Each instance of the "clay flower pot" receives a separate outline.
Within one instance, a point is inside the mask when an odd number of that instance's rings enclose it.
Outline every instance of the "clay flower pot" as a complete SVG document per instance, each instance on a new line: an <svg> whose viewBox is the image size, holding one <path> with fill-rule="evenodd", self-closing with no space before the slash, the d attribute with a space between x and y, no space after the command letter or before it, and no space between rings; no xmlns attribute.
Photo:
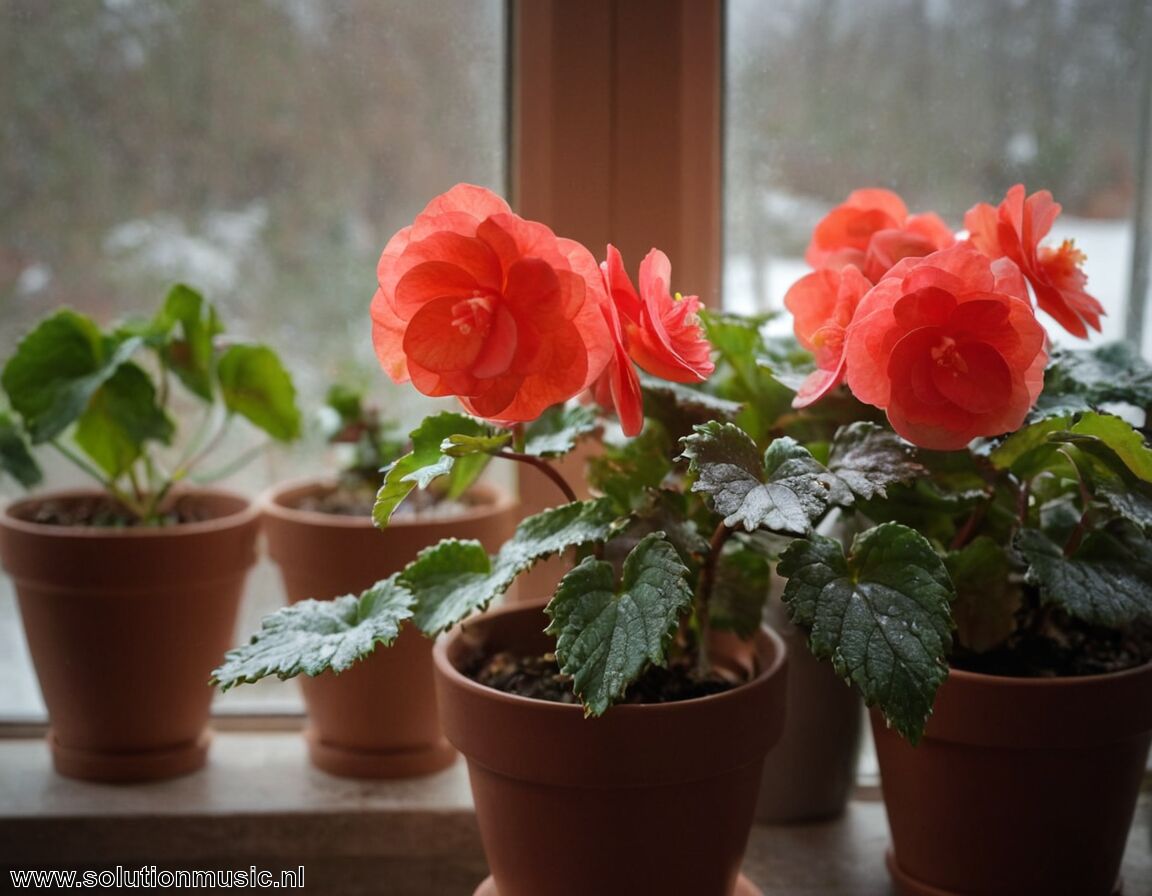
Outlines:
<svg viewBox="0 0 1152 896"><path fill-rule="evenodd" d="M1108 896L1113 893L1152 739L1152 663L1132 670L1100 676L1048 679L1007 678L953 670L939 692L923 741L914 749L873 715L873 725L893 843L888 864L899 896Z"/></svg>
<svg viewBox="0 0 1152 896"><path fill-rule="evenodd" d="M305 733L312 762L325 772L346 777L391 778L428 774L452 764L456 754L441 732L432 675L432 641L407 624L391 648L381 649L343 673L299 678L310 723ZM485 484L472 488L473 505L458 515L428 518L396 517L385 531L375 528L370 518L298 509L301 500L332 490L333 482L315 479L290 483L270 490L261 501L269 555L279 565L289 603L309 598L326 599L361 591L402 568L421 550L447 537L479 540L492 552L511 535L516 523L514 501L505 493Z"/></svg>
<svg viewBox="0 0 1152 896"><path fill-rule="evenodd" d="M28 644L50 719L49 741L56 770L65 776L104 781L136 781L176 776L200 768L206 760L209 736L207 726L213 691L208 685L210 674L231 644L237 610L247 572L254 562L259 513L247 499L221 490L187 492L183 500L197 503L209 518L204 521L160 527L108 528L31 523L41 502L94 497L93 491L58 492L17 501L0 513L0 560L13 579Z"/></svg>
<svg viewBox="0 0 1152 896"><path fill-rule="evenodd" d="M516 606L477 617L439 640L435 648L436 680L446 735L467 758L477 818L492 876L476 891L477 896L648 896L751 896L760 892L739 874L764 756L779 734L783 723L785 694L785 649L779 637L764 629L749 646L731 638L717 638L713 650L717 663L751 674L751 682L719 695L669 704L615 706L599 719L585 719L581 707L512 696L480 685L462 673L478 650L543 653L554 643L541 632L547 622L539 606Z"/></svg>

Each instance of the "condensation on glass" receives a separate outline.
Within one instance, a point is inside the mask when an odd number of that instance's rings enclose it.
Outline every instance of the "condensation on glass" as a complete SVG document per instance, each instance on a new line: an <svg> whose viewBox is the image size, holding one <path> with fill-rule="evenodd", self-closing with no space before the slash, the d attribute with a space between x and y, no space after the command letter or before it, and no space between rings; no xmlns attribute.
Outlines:
<svg viewBox="0 0 1152 896"><path fill-rule="evenodd" d="M1141 322L1148 288L1148 118L1152 13L1146 0L781 0L730 0L727 23L727 69L725 305L736 310L780 310L786 288L806 271L802 255L814 222L856 187L883 186L899 191L913 211L936 210L954 227L961 228L964 211L978 201L998 203L1009 186L1022 181L1030 191L1047 187L1064 206L1051 240L1073 237L1087 256L1088 287L1109 309L1098 341L1129 336L1137 329L1125 319L1131 301ZM1152 324L1144 327L1143 352L1152 355ZM1055 338L1075 342L1058 327L1049 327ZM791 323L783 316L776 325L788 332Z"/></svg>
<svg viewBox="0 0 1152 896"><path fill-rule="evenodd" d="M152 313L169 283L184 280L222 308L231 333L272 343L291 367L306 411L315 409L329 382L357 382L402 419L417 419L408 389L390 389L373 359L367 310L375 285L375 263L388 236L411 220L429 198L461 180L505 190L505 5L503 0L254 0L194 4L180 0L108 0L80 3L0 0L0 358L44 312L66 303L102 320ZM8 580L0 577L0 716L42 713L24 649ZM282 602L277 577L265 564L255 572L240 633L251 632L261 614ZM249 470L242 487L250 491L289 472L305 472L298 454L273 453ZM320 469L316 447L310 473Z"/></svg>

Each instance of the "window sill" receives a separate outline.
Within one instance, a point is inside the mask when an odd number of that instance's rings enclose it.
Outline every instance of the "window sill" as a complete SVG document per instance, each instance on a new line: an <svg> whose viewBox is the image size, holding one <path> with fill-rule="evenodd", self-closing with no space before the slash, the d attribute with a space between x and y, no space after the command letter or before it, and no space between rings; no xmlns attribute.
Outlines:
<svg viewBox="0 0 1152 896"><path fill-rule="evenodd" d="M47 750L39 738L0 738L0 867L103 868L156 865L162 868L293 868L303 863L309 892L339 894L386 892L391 896L467 896L487 871L472 810L464 762L425 778L385 782L337 779L309 766L301 737L292 732L224 733L216 734L209 767L199 773L165 782L127 786L100 785L63 779L51 771ZM875 788L863 788L839 821L797 826L755 826L744 866L748 877L773 893L794 896L886 896L891 892L882 860L889 839L883 805ZM1145 788L1129 838L1123 871L1128 894L1152 892L1152 794Z"/></svg>

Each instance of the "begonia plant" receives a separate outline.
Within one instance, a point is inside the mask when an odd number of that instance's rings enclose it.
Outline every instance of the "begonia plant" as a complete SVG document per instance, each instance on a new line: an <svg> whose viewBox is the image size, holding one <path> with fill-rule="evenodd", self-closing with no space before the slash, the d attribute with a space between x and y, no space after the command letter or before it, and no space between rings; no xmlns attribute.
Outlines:
<svg viewBox="0 0 1152 896"><path fill-rule="evenodd" d="M977 232L962 240L934 215L909 215L901 199L886 191L860 191L822 222L807 256L818 268L788 293L798 341L789 344L766 338L759 320L706 312L695 297L672 292L668 257L654 249L640 264L637 288L611 245L599 265L588 249L514 213L489 191L462 184L436 199L383 249L371 312L373 341L384 372L430 396L456 396L468 413L430 417L413 434L413 451L390 468L373 514L382 527L408 492L480 457L531 463L551 475L568 502L527 519L492 557L477 543L450 539L422 552L404 570L361 594L297 604L268 618L249 644L230 653L214 680L225 687L265 677L340 671L392 639L407 620L432 637L488 606L537 561L575 547L580 560L561 581L547 606L558 674L592 717L635 695L652 670L670 666L709 680L709 630L722 627L747 636L759 626L773 562L789 580L785 597L794 619L811 631L811 644L913 741L919 737L953 652L953 622L1004 612L1003 592L1051 588L1045 580L1116 550L1146 550L1143 500L1119 498L1147 493L1146 450L1138 432L1097 405L1120 398L1142 405L1152 379L1123 349L1056 357L1041 395L1050 350L1025 288L1029 262L1059 288L1083 288L1067 267L1074 249L1048 254L1028 242L1044 233L1031 224L1009 254L986 253ZM607 426L604 452L588 468L595 498L581 502L550 462L614 415L620 427ZM860 532L849 550L814 530L831 514L858 514ZM1048 524L1065 526L1067 557L1050 557ZM1069 507L1083 497L1093 505L1068 528ZM1135 587L1132 609L1147 612L1147 585ZM1006 247L1013 211L996 236ZM1077 297L1086 319L1096 307ZM1088 386L1075 371L1096 371ZM1002 571L1003 589L986 584Z"/></svg>

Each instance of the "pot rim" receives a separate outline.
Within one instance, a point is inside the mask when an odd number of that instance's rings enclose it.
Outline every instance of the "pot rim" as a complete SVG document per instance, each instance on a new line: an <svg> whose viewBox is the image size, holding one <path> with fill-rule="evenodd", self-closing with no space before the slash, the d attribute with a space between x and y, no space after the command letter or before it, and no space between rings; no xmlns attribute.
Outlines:
<svg viewBox="0 0 1152 896"><path fill-rule="evenodd" d="M261 514L293 523L353 529L377 528L370 517L345 515L297 508L284 502L290 497L312 490L325 491L335 486L337 480L330 475L323 474L295 478L274 484L261 492L253 502ZM424 518L410 517L395 520L386 528L411 528L425 525L469 521L503 513L514 507L515 500L508 490L491 483L478 482L467 490L481 499L477 504L454 514Z"/></svg>
<svg viewBox="0 0 1152 896"><path fill-rule="evenodd" d="M87 498L107 495L106 490L90 487L65 488L38 492L9 502L0 509L0 526L32 536L46 538L90 539L103 538L170 538L196 535L225 528L243 526L259 519L259 508L255 500L239 492L228 489L208 486L178 488L173 491L174 496L187 495L222 499L235 502L238 506L235 510L204 520L166 525L144 525L120 528L107 526L63 525L34 522L17 516L16 511L52 500Z"/></svg>
<svg viewBox="0 0 1152 896"><path fill-rule="evenodd" d="M461 623L437 637L433 650L433 660L439 671L456 686L478 696L511 706L519 706L531 711L552 713L585 714L581 704L566 704L508 693L479 683L457 669L447 657L449 646L458 639L468 638L467 626L515 613L541 612L544 604L533 602L504 605L488 610ZM740 692L750 685L764 681L780 672L787 662L787 648L781 636L766 625L761 625L752 640L768 641L772 646L772 658L769 664L761 666L751 678L726 691L672 702L641 704L619 704L611 706L602 717L616 716L620 721L646 714L650 717L691 712L693 707L708 701L720 704L741 699ZM717 636L743 640L727 633L716 633Z"/></svg>
<svg viewBox="0 0 1152 896"><path fill-rule="evenodd" d="M1028 677L982 673L949 667L947 679L954 679L970 687L993 688L1018 688L1025 690L1081 686L1102 680L1135 677L1152 673L1152 658L1139 665L1120 670L1084 675L1043 677L1037 676Z"/></svg>

